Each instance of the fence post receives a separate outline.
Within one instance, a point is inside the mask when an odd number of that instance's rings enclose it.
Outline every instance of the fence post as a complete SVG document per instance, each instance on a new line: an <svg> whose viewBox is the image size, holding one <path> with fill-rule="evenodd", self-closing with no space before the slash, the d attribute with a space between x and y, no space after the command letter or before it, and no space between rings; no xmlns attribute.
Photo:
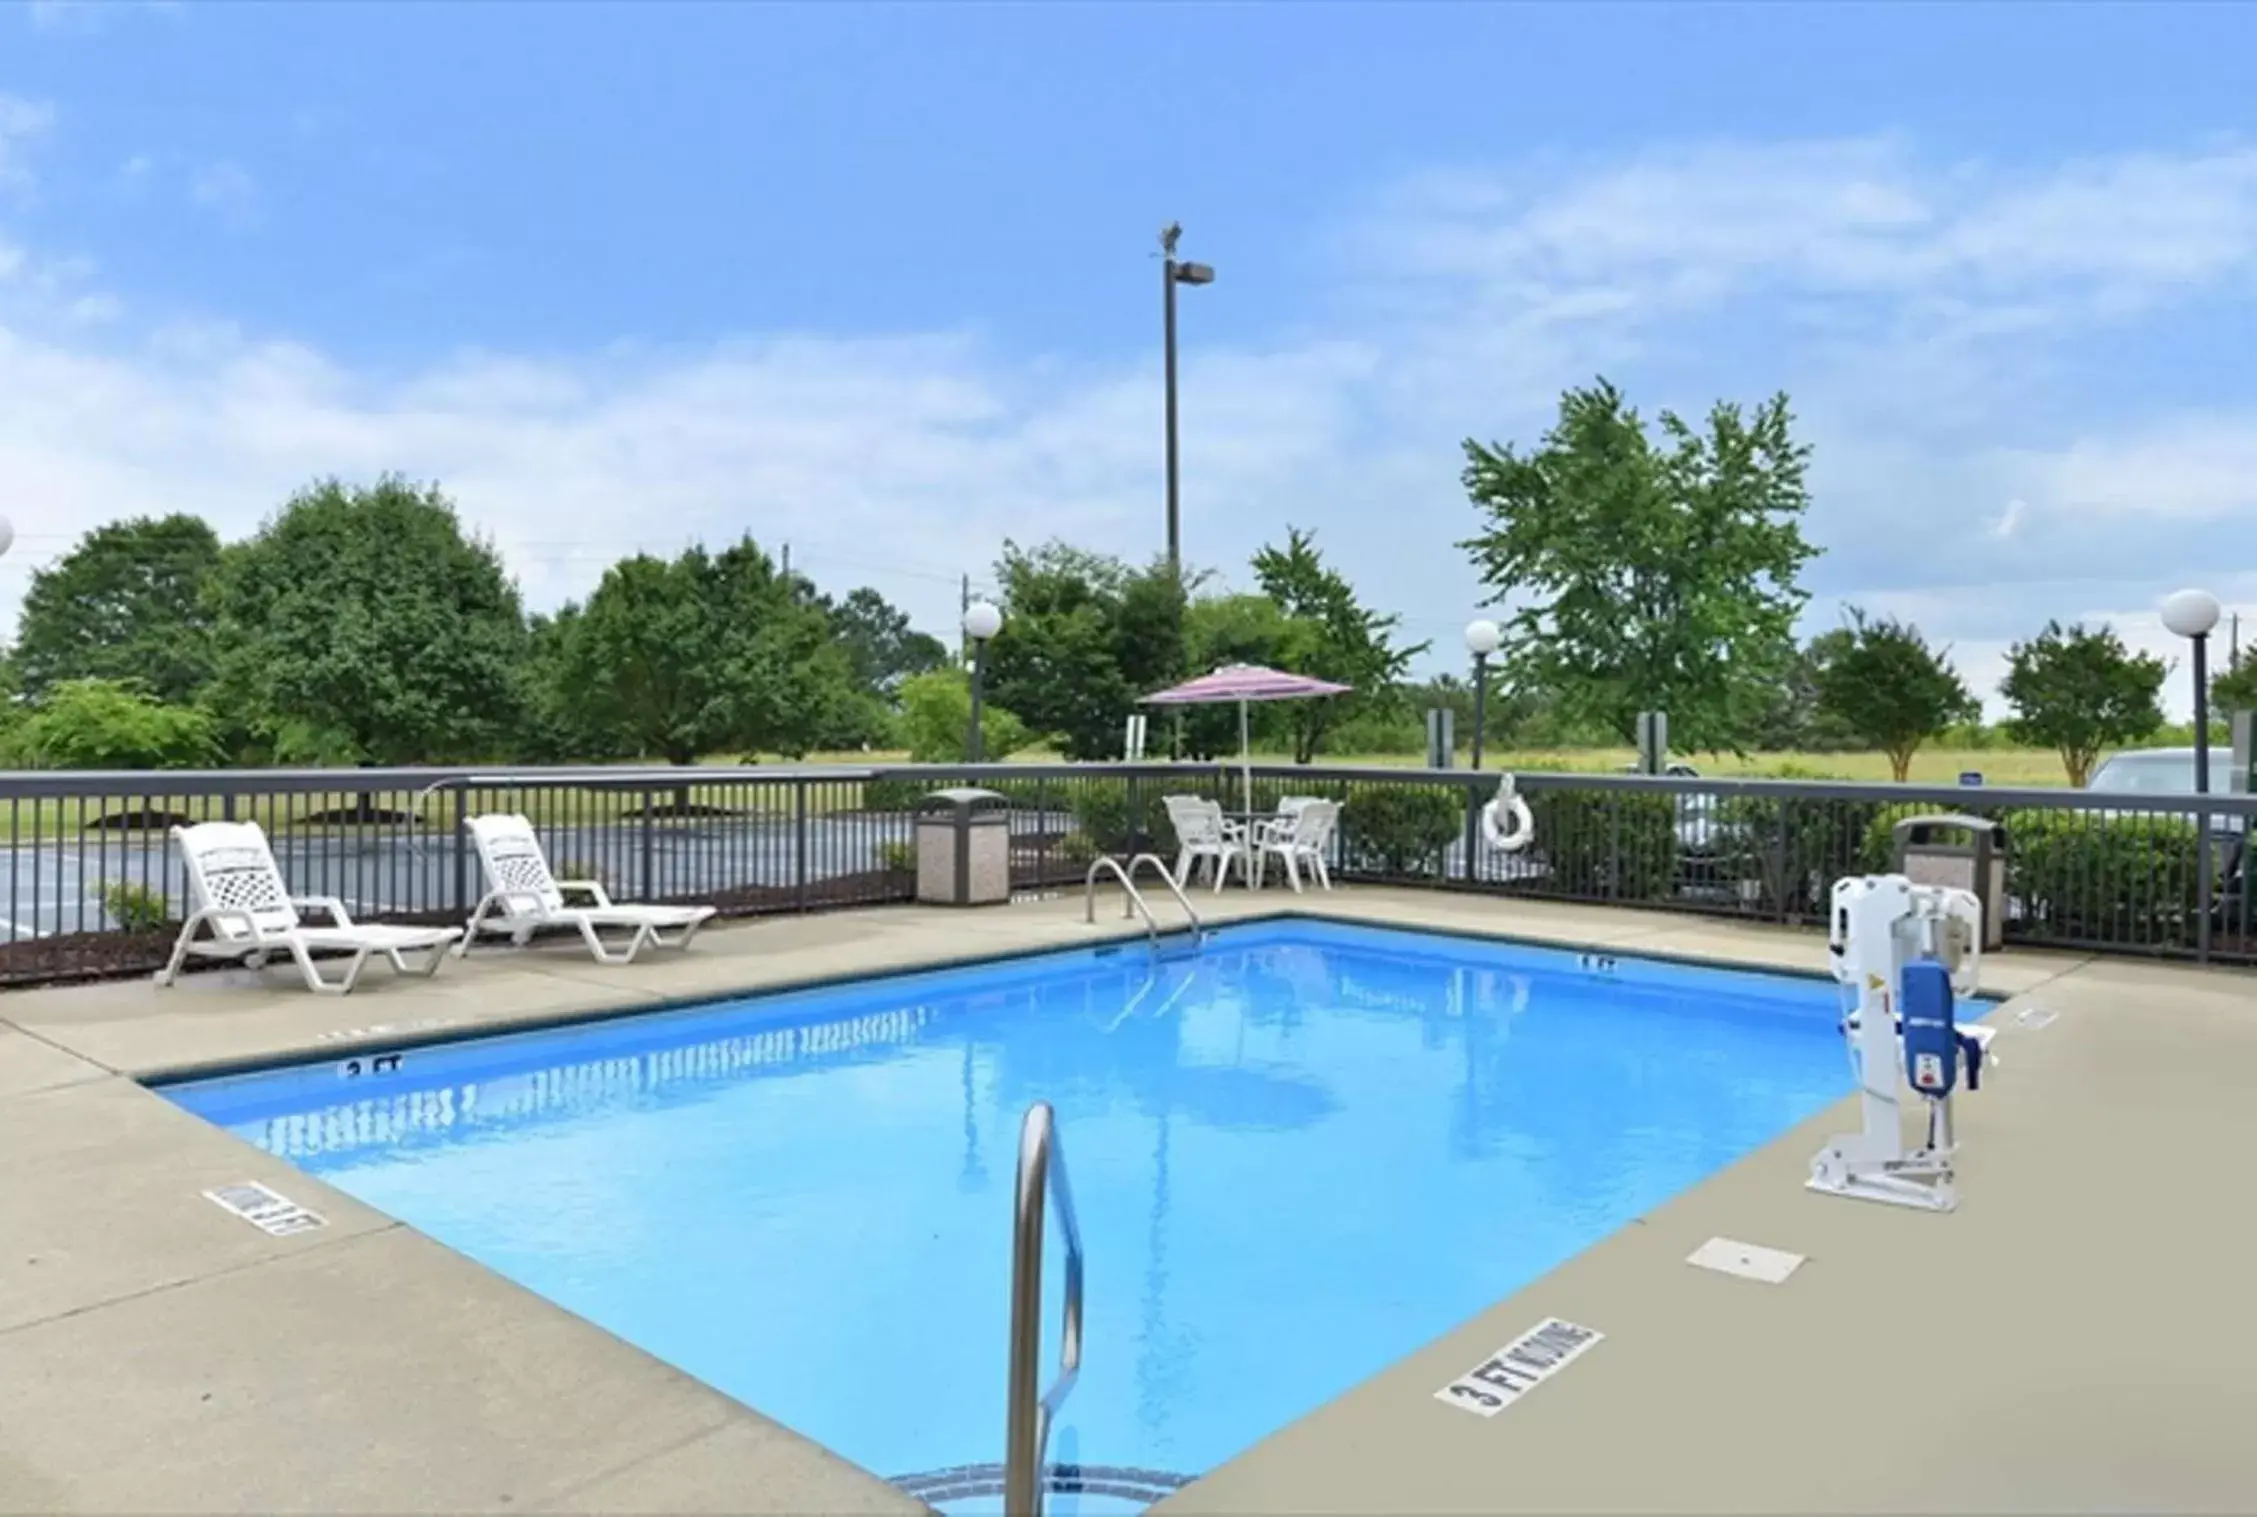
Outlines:
<svg viewBox="0 0 2257 1517"><path fill-rule="evenodd" d="M658 899L654 887L655 863L655 813L654 792L646 787L642 792L642 810L640 840L640 897L645 900Z"/></svg>
<svg viewBox="0 0 2257 1517"><path fill-rule="evenodd" d="M1465 783L1465 807L1463 876L1466 884L1479 885L1480 803L1478 780Z"/></svg>
<svg viewBox="0 0 2257 1517"><path fill-rule="evenodd" d="M795 909L802 912L808 909L809 880L808 873L808 782L803 775L794 780L795 844Z"/></svg>
<svg viewBox="0 0 2257 1517"><path fill-rule="evenodd" d="M2214 888L2213 847L2210 829L2210 816L2206 792L2197 797L2196 815L2197 835L2197 963L2206 964L2210 961L2212 949L2212 919Z"/></svg>
<svg viewBox="0 0 2257 1517"><path fill-rule="evenodd" d="M472 908L470 893L470 860L471 846L468 832L467 781L457 780L448 789L453 811L451 834L454 866L453 875L453 908L456 915L467 917Z"/></svg>
<svg viewBox="0 0 2257 1517"><path fill-rule="evenodd" d="M1798 872L1793 872L1792 831L1793 797L1782 797L1778 805L1777 853L1774 871L1777 919L1783 926L1792 919L1791 903L1803 886Z"/></svg>

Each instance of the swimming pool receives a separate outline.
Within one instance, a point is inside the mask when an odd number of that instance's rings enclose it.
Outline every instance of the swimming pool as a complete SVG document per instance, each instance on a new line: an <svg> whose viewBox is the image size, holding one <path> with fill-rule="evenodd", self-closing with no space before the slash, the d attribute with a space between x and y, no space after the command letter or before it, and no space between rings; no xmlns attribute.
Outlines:
<svg viewBox="0 0 2257 1517"><path fill-rule="evenodd" d="M1050 1441L1053 1464L1082 1466L1090 1489L1051 1502L1058 1513L1130 1509L1225 1460L1843 1095L1850 1084L1831 983L1455 937L1289 919L1221 929L1200 953L1156 962L1143 945L1047 955L175 1085L167 1097L952 1511L992 1508L1002 1443L1013 1170L1021 1114L1036 1099L1055 1106L1089 1260L1083 1371Z"/></svg>

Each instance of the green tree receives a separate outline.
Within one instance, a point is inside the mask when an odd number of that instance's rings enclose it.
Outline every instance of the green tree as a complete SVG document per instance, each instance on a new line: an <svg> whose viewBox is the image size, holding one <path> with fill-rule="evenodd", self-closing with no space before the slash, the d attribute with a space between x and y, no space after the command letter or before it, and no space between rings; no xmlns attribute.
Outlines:
<svg viewBox="0 0 2257 1517"><path fill-rule="evenodd" d="M1826 663L1850 645L1853 635L1847 627L1837 627L1817 636L1797 650L1780 675L1750 734L1752 747L1763 752L1838 752L1864 747L1863 742L1820 702L1819 677Z"/></svg>
<svg viewBox="0 0 2257 1517"><path fill-rule="evenodd" d="M1118 755L1127 716L1140 696L1181 677L1185 589L1163 562L1137 571L1114 559L1054 542L1030 551L1008 542L997 568L1005 620L988 653L988 690L996 702L1015 713L1034 731L1055 735L1065 756L1078 761Z"/></svg>
<svg viewBox="0 0 2257 1517"><path fill-rule="evenodd" d="M437 489L386 476L369 488L327 480L297 494L250 541L227 550L213 588L220 659L213 708L267 754L282 761L408 764L470 760L505 751L518 733L527 633L518 593L492 544L466 536L450 501Z"/></svg>
<svg viewBox="0 0 2257 1517"><path fill-rule="evenodd" d="M2051 620L2039 637L2009 648L2008 673L1999 688L2016 713L2009 726L2018 741L2057 749L2072 787L2084 787L2096 759L2106 748L2138 741L2163 724L2159 696L2167 670L2159 658L2130 652L2110 627L2088 630L2080 624L2065 628Z"/></svg>
<svg viewBox="0 0 2257 1517"><path fill-rule="evenodd" d="M824 597L821 601L837 642L845 654L855 683L867 690L889 697L904 679L943 668L950 662L949 648L937 638L914 629L907 613L892 605L875 588L857 588L835 604Z"/></svg>
<svg viewBox="0 0 2257 1517"><path fill-rule="evenodd" d="M221 560L220 540L207 523L193 515L177 514L161 518L140 517L109 523L86 534L70 552L54 564L34 571L23 603L13 657L22 689L33 698L60 682L88 679L135 682L161 702L185 703L194 699L213 675L213 647L207 593Z"/></svg>
<svg viewBox="0 0 2257 1517"><path fill-rule="evenodd" d="M26 767L41 769L147 770L205 767L219 762L220 752L211 716L195 708L166 704L132 684L95 678L58 681L8 735L13 761Z"/></svg>
<svg viewBox="0 0 2257 1517"><path fill-rule="evenodd" d="M910 676L900 684L901 732L914 763L956 763L965 760L970 714L970 681L964 669L950 667ZM1011 712L983 699L982 742L985 761L996 762L1027 746L1031 738L1024 724Z"/></svg>
<svg viewBox="0 0 2257 1517"><path fill-rule="evenodd" d="M2210 699L2213 710L2221 714L2240 709L2257 709L2257 643L2246 648L2212 679Z"/></svg>
<svg viewBox="0 0 2257 1517"><path fill-rule="evenodd" d="M1809 448L1795 441L1787 398L1779 394L1747 415L1728 402L1715 405L1700 432L1665 410L1659 447L1619 392L1602 379L1594 387L1565 392L1556 423L1531 453L1467 440L1465 486L1487 529L1465 542L1495 604L1514 594L1528 601L1509 617L1506 664L1516 686L1555 692L1568 717L1596 720L1629 742L1641 710L1667 711L1674 739L1685 749L1740 747L1753 732L1793 654L1792 625L1806 599L1797 575L1816 552L1801 536Z"/></svg>
<svg viewBox="0 0 2257 1517"><path fill-rule="evenodd" d="M1251 561L1259 587L1298 629L1286 642L1284 667L1298 673L1351 686L1351 693L1334 699L1290 702L1286 712L1296 763L1312 762L1329 724L1392 712L1401 700L1397 687L1411 660L1430 645L1424 642L1398 649L1391 639L1401 619L1365 608L1344 576L1324 563L1311 533L1289 527L1285 546L1262 548Z"/></svg>
<svg viewBox="0 0 2257 1517"><path fill-rule="evenodd" d="M1888 754L1896 781L1907 780L1911 761L1919 746L1957 721L1974 719L1981 708L1948 661L1948 650L1931 649L1916 627L1893 619L1871 619L1854 606L1848 611L1847 639L1814 667L1820 709L1866 744Z"/></svg>
<svg viewBox="0 0 2257 1517"><path fill-rule="evenodd" d="M1235 663L1292 669L1306 656L1314 628L1288 617L1278 603L1260 592L1204 595L1188 604L1184 617L1185 670L1200 675ZM1235 707L1178 707L1165 714L1152 712L1153 748L1158 750L1163 720L1171 732L1181 723L1182 748L1179 756L1204 758L1237 753L1239 738ZM1250 710L1250 737L1256 747L1271 751L1291 744L1292 730L1282 703L1265 703Z"/></svg>
<svg viewBox="0 0 2257 1517"><path fill-rule="evenodd" d="M680 765L725 749L801 756L815 746L851 690L848 664L819 606L797 592L749 537L717 555L695 546L671 561L641 554L613 564L584 606L568 608L556 664L559 686L576 706L580 743L607 756L658 756Z"/></svg>

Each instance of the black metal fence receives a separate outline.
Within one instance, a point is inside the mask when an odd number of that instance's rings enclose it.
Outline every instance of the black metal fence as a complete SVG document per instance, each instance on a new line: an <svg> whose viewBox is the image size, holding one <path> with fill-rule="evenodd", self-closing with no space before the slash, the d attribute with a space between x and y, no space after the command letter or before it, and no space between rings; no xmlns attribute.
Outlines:
<svg viewBox="0 0 2257 1517"><path fill-rule="evenodd" d="M1036 892L1076 885L1097 853L1176 852L1162 798L1193 793L1264 813L1289 795L1337 799L1344 809L1329 854L1336 877L1577 902L1618 903L1793 924L1822 922L1832 879L1890 867L1892 826L1907 815L1960 811L2003 822L2008 837L2003 932L2014 943L2257 964L2246 843L2257 799L1774 781L1538 773L1518 777L1537 823L1532 847L1504 854L1482 844L1478 815L1497 784L1493 774L1375 768L1148 764L648 769L252 771L0 774L8 869L0 894L0 985L140 971L157 963L186 909L187 883L167 829L213 819L254 821L265 830L294 893L337 895L358 918L459 922L485 888L458 821L481 812L521 811L534 821L558 875L599 879L623 899L707 901L736 916L908 901L914 894L914 807L932 789L967 782L1008 797L1013 887Z"/></svg>

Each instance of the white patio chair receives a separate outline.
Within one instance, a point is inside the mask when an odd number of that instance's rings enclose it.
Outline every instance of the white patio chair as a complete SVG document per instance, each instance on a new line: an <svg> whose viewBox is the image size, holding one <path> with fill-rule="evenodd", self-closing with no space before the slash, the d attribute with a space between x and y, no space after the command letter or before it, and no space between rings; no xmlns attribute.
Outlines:
<svg viewBox="0 0 2257 1517"><path fill-rule="evenodd" d="M505 935L521 947L542 927L574 927L597 962L616 965L630 964L645 947L686 948L700 927L716 913L712 906L683 906L613 902L600 881L554 879L531 822L520 814L496 814L469 818L467 824L489 888L476 907L454 952L464 955L480 933ZM623 949L606 943L600 932L605 929L626 929L630 934ZM593 904L582 906L567 903L565 891L588 895Z"/></svg>
<svg viewBox="0 0 2257 1517"><path fill-rule="evenodd" d="M1252 879L1244 831L1228 822L1220 803L1199 797L1175 795L1162 798L1179 843L1179 855L1175 872L1178 888L1189 887L1194 869L1203 861L1212 869L1216 893L1224 887L1233 860L1247 877Z"/></svg>
<svg viewBox="0 0 2257 1517"><path fill-rule="evenodd" d="M170 835L186 866L194 908L184 924L167 966L155 976L160 987L173 985L189 956L239 961L261 970L273 956L286 954L295 962L309 990L340 995L352 991L371 953L382 953L398 974L433 975L462 929L356 924L335 896L290 897L263 831L254 823L212 822L172 828ZM315 965L317 951L350 954L338 979L325 978ZM308 925L300 910L317 910L329 916L331 926ZM410 964L407 954L427 954L421 964Z"/></svg>
<svg viewBox="0 0 2257 1517"><path fill-rule="evenodd" d="M1325 854L1338 818L1339 804L1330 800L1309 799L1265 825L1252 838L1253 876L1255 888L1261 888L1268 858L1274 855L1282 861L1289 883L1297 894L1303 890L1300 868L1304 863L1310 866L1323 890L1331 890Z"/></svg>

